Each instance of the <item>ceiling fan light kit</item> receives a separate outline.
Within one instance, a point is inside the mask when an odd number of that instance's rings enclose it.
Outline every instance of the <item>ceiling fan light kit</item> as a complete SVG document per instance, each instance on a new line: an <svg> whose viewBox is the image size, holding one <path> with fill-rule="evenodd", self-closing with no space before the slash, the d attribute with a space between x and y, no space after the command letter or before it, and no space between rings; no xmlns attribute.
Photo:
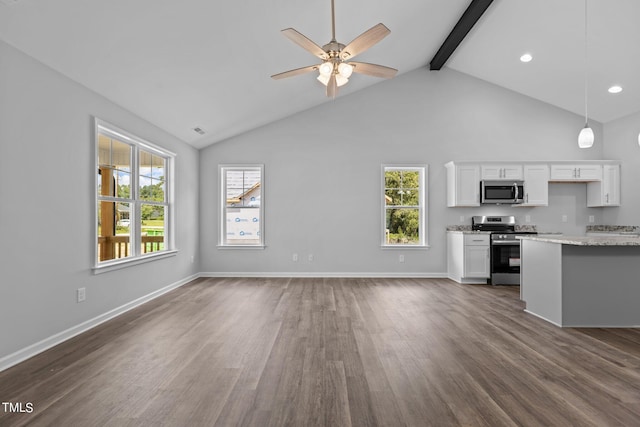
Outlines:
<svg viewBox="0 0 640 427"><path fill-rule="evenodd" d="M326 95L333 99L337 94L337 88L346 84L353 72L381 78L392 78L397 73L396 69L380 65L356 62L347 62L357 55L365 51L380 41L390 33L389 29L381 23L374 26L357 37L347 45L337 42L335 36L335 23L334 0L331 1L332 37L330 42L321 47L293 28L289 28L282 30L283 35L323 61L322 63L292 70L270 76L274 79L286 78L315 71L319 73L317 80L326 86Z"/></svg>

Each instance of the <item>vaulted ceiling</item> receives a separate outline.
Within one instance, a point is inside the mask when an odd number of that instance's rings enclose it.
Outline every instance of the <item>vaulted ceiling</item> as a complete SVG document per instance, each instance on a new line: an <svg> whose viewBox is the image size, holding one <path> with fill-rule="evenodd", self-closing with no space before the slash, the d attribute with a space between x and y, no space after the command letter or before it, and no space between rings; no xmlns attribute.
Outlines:
<svg viewBox="0 0 640 427"><path fill-rule="evenodd" d="M310 74L277 81L270 79L272 74L317 63L317 59L281 35L280 30L291 26L322 46L331 39L330 0L252 0L221 2L206 0L55 0L0 0L0 39L196 147L203 147L331 100L324 96L324 87ZM445 66L579 114L584 115L584 0L495 0L451 57ZM471 0L335 0L337 40L345 44L380 21L392 31L390 35L360 56L357 60L395 67L401 74L426 66L468 6ZM588 43L589 117L604 123L640 110L640 57L636 51L640 36L640 0L589 0ZM339 97L385 81L370 76L354 75L340 91ZM523 64L518 58L527 51L533 55L533 61ZM617 83L624 91L613 96L606 89ZM193 131L197 126L206 132L203 136Z"/></svg>

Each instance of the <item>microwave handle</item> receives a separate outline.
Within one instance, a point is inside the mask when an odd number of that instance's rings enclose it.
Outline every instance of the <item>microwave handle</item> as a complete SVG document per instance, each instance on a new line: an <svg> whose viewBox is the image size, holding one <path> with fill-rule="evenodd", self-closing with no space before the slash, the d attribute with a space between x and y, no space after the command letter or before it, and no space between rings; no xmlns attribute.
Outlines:
<svg viewBox="0 0 640 427"><path fill-rule="evenodd" d="M519 189L517 183L515 183L513 184L515 191L515 197L514 202L517 203L519 195Z"/></svg>

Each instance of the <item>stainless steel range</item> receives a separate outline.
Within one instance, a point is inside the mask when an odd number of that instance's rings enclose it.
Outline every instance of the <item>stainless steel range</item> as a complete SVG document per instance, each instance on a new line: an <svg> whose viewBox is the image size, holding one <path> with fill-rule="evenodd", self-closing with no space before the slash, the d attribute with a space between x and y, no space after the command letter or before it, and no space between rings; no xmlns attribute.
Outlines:
<svg viewBox="0 0 640 427"><path fill-rule="evenodd" d="M538 233L526 231L516 231L516 221L514 216L472 216L472 230L477 231L485 231L490 232L490 266L491 278L490 280L492 285L520 285L520 240L515 237L521 235L537 234Z"/></svg>

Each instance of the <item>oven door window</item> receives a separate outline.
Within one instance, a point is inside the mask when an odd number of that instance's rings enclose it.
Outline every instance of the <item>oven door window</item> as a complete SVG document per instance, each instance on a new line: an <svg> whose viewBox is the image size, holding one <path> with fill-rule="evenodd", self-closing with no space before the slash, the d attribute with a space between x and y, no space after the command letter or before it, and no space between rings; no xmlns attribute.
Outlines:
<svg viewBox="0 0 640 427"><path fill-rule="evenodd" d="M520 269L520 246L517 242L513 244L506 244L492 245L492 273L519 273Z"/></svg>

